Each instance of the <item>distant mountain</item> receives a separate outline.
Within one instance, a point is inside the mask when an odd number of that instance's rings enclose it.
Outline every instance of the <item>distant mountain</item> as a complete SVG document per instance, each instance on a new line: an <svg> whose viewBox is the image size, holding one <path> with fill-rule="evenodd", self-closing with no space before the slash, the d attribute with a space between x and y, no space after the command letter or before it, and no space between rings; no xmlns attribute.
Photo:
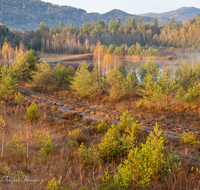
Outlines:
<svg viewBox="0 0 200 190"><path fill-rule="evenodd" d="M117 18L121 18L122 24L126 25L125 24L126 19L130 17L134 17L137 21L138 18L140 18L140 16L131 14L129 14L120 10L119 10L116 9L112 10L106 13L101 15L102 18L104 18L102 19L106 21L106 23L109 23L109 20L113 18L114 18L116 22L119 19ZM154 18L148 17L143 17L146 23L149 22L153 22L154 20Z"/></svg>
<svg viewBox="0 0 200 190"><path fill-rule="evenodd" d="M61 6L48 3L38 0L0 0L0 23L4 24L8 27L13 29L17 29L28 30L26 29L34 30L39 27L40 22L44 22L49 28L54 26L58 27L60 22L62 22L66 25L70 25L72 22L74 26L82 27L84 22L91 22L93 23L99 20L104 20L108 24L110 19L114 17L116 21L121 16L122 24L126 24L125 23L126 18L131 17L139 18L141 16L129 14L122 11L116 9L104 14L94 13L88 13L84 10L68 6ZM153 22L154 18L144 16L145 22Z"/></svg>
<svg viewBox="0 0 200 190"><path fill-rule="evenodd" d="M175 10L167 12L161 13L148 13L142 14L139 16L150 17L155 17L153 18L157 17L158 19L165 18L171 19L173 15L175 19L175 20L179 22L181 22L190 18L192 18L196 16L200 13L200 9L193 7L182 7L182 8Z"/></svg>
<svg viewBox="0 0 200 190"><path fill-rule="evenodd" d="M174 16L177 21L181 20L186 20L187 18L196 16L200 11L199 9L193 7L189 8L182 8L175 11L171 11L166 13L150 13L139 15L129 14L120 10L115 9L111 11L104 14L94 13L88 13L84 10L69 6L62 6L56 5L49 3L44 2L40 0L0 0L0 23L4 24L8 27L14 29L29 30L27 29L34 30L39 27L40 22L44 22L49 28L58 27L60 22L62 22L66 25L70 25L71 23L75 26L82 27L84 22L89 22L93 23L99 20L104 20L108 24L110 19L114 17L116 21L120 16L122 23L124 26L126 18L130 17L134 17L136 19L142 16L146 23L149 22L153 22L155 17L158 17L159 22L160 26L165 20L168 24L171 20L171 17Z"/></svg>
<svg viewBox="0 0 200 190"><path fill-rule="evenodd" d="M40 22L42 22L46 23L48 27L58 26L61 21L65 23L65 24L78 23L79 25L79 21L82 15L87 14L85 10L75 8L68 6L61 6L55 5L37 0L0 0L0 22L8 27L10 27L14 29L34 29L38 28Z"/></svg>

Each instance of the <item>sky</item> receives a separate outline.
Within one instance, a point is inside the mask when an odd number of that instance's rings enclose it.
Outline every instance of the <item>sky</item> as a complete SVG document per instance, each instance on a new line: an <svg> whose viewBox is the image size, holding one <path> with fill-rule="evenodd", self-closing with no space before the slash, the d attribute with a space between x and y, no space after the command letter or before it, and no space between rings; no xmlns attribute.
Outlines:
<svg viewBox="0 0 200 190"><path fill-rule="evenodd" d="M139 14L153 12L159 13L166 12L177 9L183 7L195 7L200 8L200 0L41 0L47 2L48 2L59 5L65 5L83 9L87 11L88 13L92 12L105 13L110 11L111 10L115 9L119 9L128 13L133 14Z"/></svg>

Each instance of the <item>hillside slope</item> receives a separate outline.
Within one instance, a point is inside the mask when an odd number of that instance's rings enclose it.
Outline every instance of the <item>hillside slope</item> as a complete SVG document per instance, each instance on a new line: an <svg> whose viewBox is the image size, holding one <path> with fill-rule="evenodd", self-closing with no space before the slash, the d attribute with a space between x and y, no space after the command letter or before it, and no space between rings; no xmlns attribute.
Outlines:
<svg viewBox="0 0 200 190"><path fill-rule="evenodd" d="M142 14L139 16L152 17L156 17L160 19L163 18L172 18L173 15L175 19L175 20L181 22L190 18L192 18L196 16L200 13L200 9L193 7L182 7L182 8L175 10L163 13L148 13Z"/></svg>
<svg viewBox="0 0 200 190"><path fill-rule="evenodd" d="M139 18L139 17L143 16L145 22L153 22L154 18L158 16L159 24L161 26L165 20L167 24L171 21L171 17L174 16L176 21L180 22L186 20L190 17L192 18L196 16L200 11L200 9L193 7L184 7L176 10L163 13L148 13L140 15L129 14L120 10L115 9L108 12L104 14L94 13L88 13L84 10L69 6L62 6L56 5L38 0L0 0L0 23L4 24L8 27L19 30L19 29L26 30L30 29L31 30L36 30L39 26L40 22L44 22L49 28L53 28L54 26L58 27L60 22L62 22L66 25L70 25L72 22L74 26L82 27L84 22L89 22L93 23L99 20L104 20L108 24L110 19L114 17L116 21L120 16L122 23L124 26L126 18L131 17L135 17L135 19Z"/></svg>
<svg viewBox="0 0 200 190"><path fill-rule="evenodd" d="M12 28L17 29L34 29L38 28L39 23L43 21L44 22L50 27L52 27L58 25L61 21L67 24L70 24L71 22L75 23L79 23L79 19L80 19L82 14L86 14L86 11L81 9L74 8L69 6L56 6L49 3L43 2L39 0L0 0L0 22L5 25Z"/></svg>
<svg viewBox="0 0 200 190"><path fill-rule="evenodd" d="M81 27L84 22L91 22L93 23L99 20L104 20L108 24L110 19L114 17L117 20L120 16L122 19L122 24L125 24L125 20L129 17L133 17L137 18L141 16L128 14L122 11L118 10L113 10L109 12L104 14L94 13L88 13L84 10L68 6L63 6L55 5L38 0L0 0L0 23L4 24L9 27L13 29L20 29L25 30L30 29L30 30L38 28L40 22L43 22L49 27L59 26L59 23L62 22L66 25L70 25L72 22L74 26ZM152 21L155 20L150 17L144 17L145 22Z"/></svg>

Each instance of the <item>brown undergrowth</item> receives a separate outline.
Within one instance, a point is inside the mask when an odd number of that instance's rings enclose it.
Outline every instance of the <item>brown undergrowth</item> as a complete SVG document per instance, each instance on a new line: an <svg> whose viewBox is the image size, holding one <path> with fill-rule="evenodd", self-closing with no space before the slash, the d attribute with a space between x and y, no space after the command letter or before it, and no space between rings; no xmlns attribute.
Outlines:
<svg viewBox="0 0 200 190"><path fill-rule="evenodd" d="M176 101L170 101L169 107L166 107L164 102L162 103L147 103L141 106L138 106L138 102L142 99L138 95L134 96L124 97L118 100L112 101L109 100L109 96L106 94L101 95L97 97L81 99L77 97L70 91L65 90L51 91L40 89L38 89L38 93L48 97L56 101L61 101L59 102L66 103L74 107L83 107L89 110L98 112L103 112L112 115L122 115L123 111L128 110L133 115L135 119L139 121L144 125L153 124L156 122L161 126L165 126L166 127L171 126L170 130L173 128L180 128L180 126L183 130L188 129L195 131L200 131L200 122L199 118L200 112L200 104L184 103Z"/></svg>
<svg viewBox="0 0 200 190"><path fill-rule="evenodd" d="M105 133L101 133L97 132L96 127L98 123L94 121L88 120L81 121L78 115L70 114L65 115L62 111L57 111L43 104L38 105L41 114L39 119L31 122L24 119L26 111L31 102L27 101L24 105L16 105L10 101L8 101L1 106L0 111L6 123L5 130L1 131L0 142L2 142L2 136L4 150L0 165L0 173L3 177L3 170L5 166L10 167L10 173L16 174L20 170L30 179L37 179L41 181L38 183L1 183L1 189L47 189L48 182L54 178L60 181L60 185L64 187L69 187L70 190L75 190L80 189L84 186L88 189L98 189L98 185L102 184L102 177L104 177L105 172L108 171L112 182L112 177L117 171L117 166L127 157L124 155L119 155L115 160L108 160L103 163L99 162L93 167L87 167L82 159L78 155L78 149L82 141L86 147L96 147L103 137ZM168 139L166 146L174 148L174 153L179 155L182 162L182 166L179 171L173 171L172 169L170 176L166 176L166 181L157 181L148 189L189 189L200 189L200 173L197 172L197 168L200 168L200 162L198 161L199 153L199 146L195 147L184 146L178 139ZM43 162L39 161L39 153L41 149L41 145L38 145L38 131L44 136L49 134L56 147L47 161ZM26 152L11 151L7 150L6 145L8 143L14 138L12 137L16 137L22 145L26 148ZM81 131L81 135L77 137L77 144L70 144L70 140L74 138L69 136L77 130ZM125 104L129 107L128 102L119 102L119 104Z"/></svg>

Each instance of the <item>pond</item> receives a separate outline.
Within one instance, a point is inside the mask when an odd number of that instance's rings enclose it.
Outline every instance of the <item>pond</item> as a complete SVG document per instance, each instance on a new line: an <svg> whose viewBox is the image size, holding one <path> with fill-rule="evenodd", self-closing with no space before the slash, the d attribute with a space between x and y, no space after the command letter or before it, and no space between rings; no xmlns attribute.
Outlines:
<svg viewBox="0 0 200 190"><path fill-rule="evenodd" d="M175 74L176 69L182 65L183 63L187 61L189 64L190 65L194 68L195 64L199 63L200 61L200 53L176 53L176 57L174 59L168 60L162 60L156 59L158 60L153 60L151 61L158 63L160 66L162 71L163 70L167 68L167 67L171 70L173 75ZM127 72L130 72L131 70L135 70L137 74L138 73L142 65L149 61L147 60L143 60L125 59L120 59L122 60L118 60L115 64L116 64L115 66L121 65L125 68Z"/></svg>
<svg viewBox="0 0 200 190"><path fill-rule="evenodd" d="M200 53L175 53L174 52L175 56L173 59L167 60L156 59L151 61L158 63L160 66L162 71L168 67L172 72L172 75L174 75L176 71L177 68L181 66L181 64L182 64L187 61L189 64L190 65L194 68L195 64L199 63L200 61ZM131 70L135 70L137 74L138 73L142 65L149 61L148 60L128 59L115 59L114 61L114 65L113 65L110 67L111 69L120 65L124 67L128 74ZM73 67L78 68L79 64L81 64L83 60L71 60L69 61L65 61L61 62L63 66L69 67L68 66L70 65L75 66ZM93 64L92 60L87 60L87 63L91 65ZM107 72L106 70L105 73Z"/></svg>

